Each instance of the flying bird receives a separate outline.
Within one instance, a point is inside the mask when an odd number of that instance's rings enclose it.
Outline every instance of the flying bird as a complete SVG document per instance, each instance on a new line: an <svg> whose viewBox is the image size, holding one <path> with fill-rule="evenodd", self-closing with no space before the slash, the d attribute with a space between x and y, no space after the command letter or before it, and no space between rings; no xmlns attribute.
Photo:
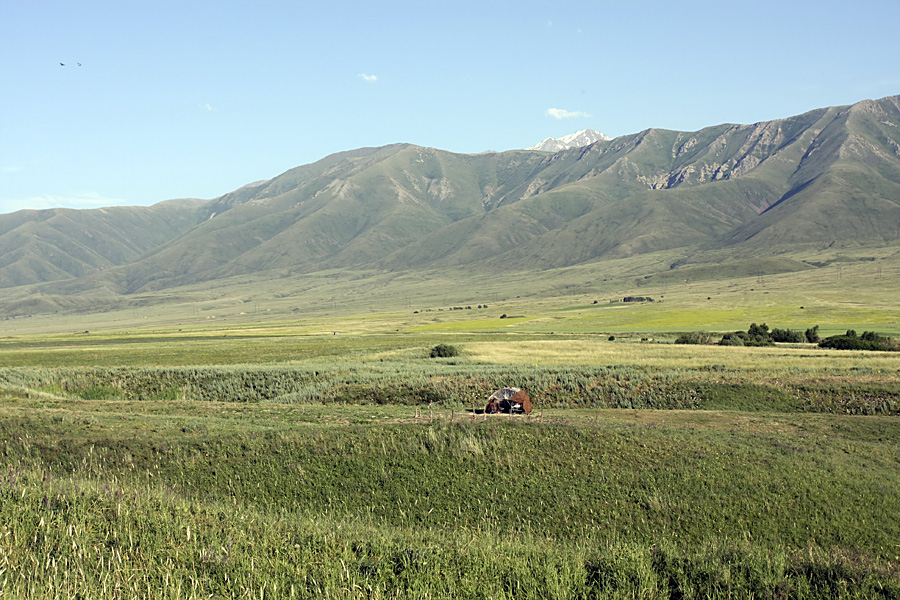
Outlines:
<svg viewBox="0 0 900 600"><path fill-rule="evenodd" d="M60 63L59 62L60 66L65 66L65 64L61 62Z"/></svg>

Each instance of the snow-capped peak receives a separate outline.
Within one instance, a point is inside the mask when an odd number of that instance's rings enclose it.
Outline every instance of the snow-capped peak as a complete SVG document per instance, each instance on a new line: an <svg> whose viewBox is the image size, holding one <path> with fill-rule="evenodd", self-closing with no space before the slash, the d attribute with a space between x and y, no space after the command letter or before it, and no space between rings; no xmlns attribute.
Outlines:
<svg viewBox="0 0 900 600"><path fill-rule="evenodd" d="M590 129L586 129L558 138L549 137L536 145L526 148L526 150L533 150L555 152L571 148L586 146L594 143L598 141L607 141L612 139L604 133Z"/></svg>

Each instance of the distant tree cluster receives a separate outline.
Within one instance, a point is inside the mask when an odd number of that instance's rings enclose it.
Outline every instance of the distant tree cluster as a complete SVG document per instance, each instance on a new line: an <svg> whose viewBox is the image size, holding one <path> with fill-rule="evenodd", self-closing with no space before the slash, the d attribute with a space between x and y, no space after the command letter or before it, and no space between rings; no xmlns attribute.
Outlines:
<svg viewBox="0 0 900 600"><path fill-rule="evenodd" d="M719 345L728 346L766 346L775 345L767 324L758 325L753 323L746 332L742 331L738 331L731 333L726 333L719 342Z"/></svg>
<svg viewBox="0 0 900 600"><path fill-rule="evenodd" d="M886 336L880 336L871 331L867 331L858 336L855 330L848 330L845 334L828 337L819 343L819 347L826 348L848 350L900 351L900 340Z"/></svg>
<svg viewBox="0 0 900 600"><path fill-rule="evenodd" d="M699 332L683 333L676 339L675 344L716 344L724 346L770 346L777 342L784 343L815 343L819 342L818 325L808 329L804 332L794 330L774 328L770 330L765 323L759 325L752 323L747 331L738 331L724 334L716 343L716 335L705 332Z"/></svg>
<svg viewBox="0 0 900 600"><path fill-rule="evenodd" d="M869 330L860 335L854 330L848 330L845 334L828 337L823 340L820 338L818 325L808 329L804 332L794 330L774 328L770 330L765 323L758 325L754 323L745 331L738 331L724 334L718 342L714 342L716 335L704 332L683 333L675 340L675 344L715 344L726 346L770 346L777 342L784 343L816 343L822 348L849 350L900 351L900 340L887 336L881 336Z"/></svg>
<svg viewBox="0 0 900 600"><path fill-rule="evenodd" d="M623 302L654 302L654 299L652 297L636 296L628 296L623 298Z"/></svg>

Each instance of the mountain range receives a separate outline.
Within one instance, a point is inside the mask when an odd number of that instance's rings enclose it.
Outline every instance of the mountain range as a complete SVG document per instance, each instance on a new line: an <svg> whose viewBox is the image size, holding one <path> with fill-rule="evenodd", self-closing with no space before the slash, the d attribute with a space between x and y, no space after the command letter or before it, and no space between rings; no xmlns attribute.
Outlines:
<svg viewBox="0 0 900 600"><path fill-rule="evenodd" d="M275 273L296 276L333 270L400 273L460 267L486 274L516 270L531 272L665 252L674 258L667 268L791 255L784 268L809 268L818 254L836 246L888 247L900 244L900 95L754 124L720 124L692 132L651 129L611 139L590 130L560 141L573 146L557 150L528 149L470 155L405 144L341 152L211 200L171 200L148 207L122 207L87 210L25 210L0 216L0 299L7 300L0 312L15 314L25 299L49 295L79 306L79 298L116 297L206 284L231 277ZM801 251L809 258L806 265L794 258Z"/></svg>

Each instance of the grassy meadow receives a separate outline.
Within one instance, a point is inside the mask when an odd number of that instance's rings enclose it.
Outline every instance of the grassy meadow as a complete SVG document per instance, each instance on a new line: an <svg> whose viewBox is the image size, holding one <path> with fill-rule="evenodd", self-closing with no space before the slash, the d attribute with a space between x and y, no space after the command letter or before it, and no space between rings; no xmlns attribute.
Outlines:
<svg viewBox="0 0 900 600"><path fill-rule="evenodd" d="M654 303L627 304L609 292L496 299L414 307L401 293L386 310L357 311L331 304L304 312L174 316L149 309L119 313L120 321L90 316L6 321L0 344L0 598L900 598L900 357L890 353L825 350L806 344L758 348L674 345L677 331L745 329L750 322L800 329L819 324L824 335L850 328L898 334L890 287L848 295L792 291L791 281L802 273L708 284L662 282L621 292L657 297ZM536 405L529 416L481 415L486 396L505 384L526 388ZM457 357L429 359L429 349L442 342L458 347Z"/></svg>

